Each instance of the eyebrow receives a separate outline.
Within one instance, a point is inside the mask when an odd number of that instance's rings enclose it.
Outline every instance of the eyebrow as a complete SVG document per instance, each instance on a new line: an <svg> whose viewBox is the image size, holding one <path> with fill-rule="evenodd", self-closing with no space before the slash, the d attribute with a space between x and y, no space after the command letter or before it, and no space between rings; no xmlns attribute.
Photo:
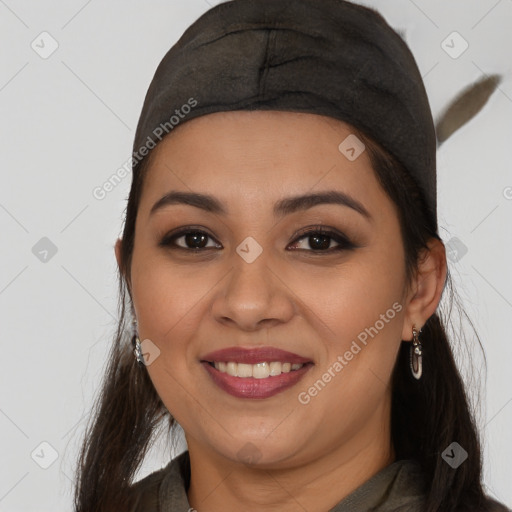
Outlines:
<svg viewBox="0 0 512 512"><path fill-rule="evenodd" d="M369 220L373 219L366 208L357 200L344 192L328 190L304 195L294 196L282 199L276 202L273 209L274 216L281 216L308 209L321 204L336 204L348 207L356 211ZM162 208L169 205L178 204L183 204L195 207L214 214L223 215L227 215L227 211L218 199L210 195L191 192L175 191L171 191L159 199L153 206L150 211L150 215Z"/></svg>

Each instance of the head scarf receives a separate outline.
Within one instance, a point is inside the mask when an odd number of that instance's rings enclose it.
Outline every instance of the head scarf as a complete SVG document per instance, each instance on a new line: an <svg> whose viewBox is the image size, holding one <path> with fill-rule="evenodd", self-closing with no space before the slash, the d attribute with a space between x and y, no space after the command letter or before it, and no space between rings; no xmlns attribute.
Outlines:
<svg viewBox="0 0 512 512"><path fill-rule="evenodd" d="M347 122L375 140L399 161L418 185L432 229L437 232L436 189L436 133L426 91L416 62L406 43L375 10L342 0L233 0L215 6L196 20L161 60L147 92L135 135L132 166L135 175L140 162L159 141L176 127L194 118L216 112L242 110L277 110L320 114Z"/></svg>

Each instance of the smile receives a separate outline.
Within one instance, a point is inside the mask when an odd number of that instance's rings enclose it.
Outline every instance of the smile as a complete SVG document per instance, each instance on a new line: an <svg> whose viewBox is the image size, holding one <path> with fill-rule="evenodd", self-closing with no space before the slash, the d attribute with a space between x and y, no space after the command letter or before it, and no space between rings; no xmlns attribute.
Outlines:
<svg viewBox="0 0 512 512"><path fill-rule="evenodd" d="M238 398L262 399L271 397L297 384L314 364L312 360L300 355L274 347L249 347L233 346L202 355L200 362L213 382L223 391Z"/></svg>
<svg viewBox="0 0 512 512"><path fill-rule="evenodd" d="M233 362L215 362L211 363L219 372L227 374L234 377L262 379L279 376L284 373L287 373L298 370L304 366L304 364L298 363L283 362L278 361L268 362L263 362L255 364L249 364Z"/></svg>

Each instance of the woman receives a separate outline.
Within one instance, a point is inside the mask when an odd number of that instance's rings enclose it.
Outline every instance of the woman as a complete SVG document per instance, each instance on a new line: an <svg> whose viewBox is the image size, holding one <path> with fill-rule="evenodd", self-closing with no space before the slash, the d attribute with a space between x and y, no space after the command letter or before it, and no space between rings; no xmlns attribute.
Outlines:
<svg viewBox="0 0 512 512"><path fill-rule="evenodd" d="M427 97L416 63L405 43L375 11L340 0L234 0L213 8L195 22L162 60L149 87L135 136L132 181L123 236L115 245L120 274L121 318L97 412L83 446L76 496L76 511L280 510L335 511L494 511L507 509L483 493L479 439L462 383L441 318L436 311L449 279L444 245L438 234L436 200L436 136ZM188 449L165 467L133 485L132 480L159 426L182 426Z"/></svg>

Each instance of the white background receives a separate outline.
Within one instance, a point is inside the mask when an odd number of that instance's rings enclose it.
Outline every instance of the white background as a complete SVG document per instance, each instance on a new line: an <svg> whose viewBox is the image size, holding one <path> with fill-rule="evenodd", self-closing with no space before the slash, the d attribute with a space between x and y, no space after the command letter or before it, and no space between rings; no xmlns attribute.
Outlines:
<svg viewBox="0 0 512 512"><path fill-rule="evenodd" d="M70 510L74 462L88 411L99 382L116 323L117 288L113 245L121 230L130 175L101 201L94 198L91 190L105 182L130 157L135 129L145 93L158 63L187 27L211 5L204 0L168 1L75 0L69 1L0 0L1 65L0 70L0 136L1 158L0 217L2 248L0 255L1 369L0 422L0 512ZM512 140L512 0L392 0L363 2L377 8L394 28L403 30L424 78L435 118L462 88L486 74L501 73L504 80L481 113L443 145L438 152L438 212L441 235L446 244L455 236L468 250L459 260L449 263L466 308L477 328L487 355L487 378L481 373L482 397L480 422L484 439L486 490L511 507L512 408L510 319L512 315L512 188L510 164ZM455 30L470 44L467 50L455 60L440 45ZM30 45L45 30L59 43L56 51L44 60ZM140 477L163 466L171 455L155 448L139 473ZM31 250L42 237L48 237L57 248L56 254L42 263ZM59 458L45 470L30 457L34 450L39 463L49 463L54 449Z"/></svg>

